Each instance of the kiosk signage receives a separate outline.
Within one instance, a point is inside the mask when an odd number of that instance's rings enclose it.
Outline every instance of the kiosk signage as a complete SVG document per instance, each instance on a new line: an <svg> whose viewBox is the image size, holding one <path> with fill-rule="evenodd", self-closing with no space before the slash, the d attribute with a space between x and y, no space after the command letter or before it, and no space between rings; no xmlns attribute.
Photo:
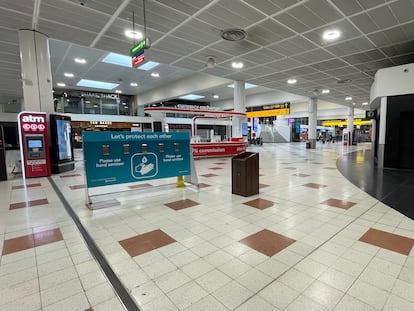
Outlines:
<svg viewBox="0 0 414 311"><path fill-rule="evenodd" d="M18 121L20 144L20 150L22 161L22 171L27 178L49 176L50 174L49 151L47 123L47 117L46 113L32 112L24 111L18 114Z"/></svg>

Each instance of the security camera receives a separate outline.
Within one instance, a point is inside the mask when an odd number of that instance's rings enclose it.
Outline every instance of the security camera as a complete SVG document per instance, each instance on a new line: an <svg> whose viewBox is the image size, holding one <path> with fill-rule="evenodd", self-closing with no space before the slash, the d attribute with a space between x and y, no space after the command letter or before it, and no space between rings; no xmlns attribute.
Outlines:
<svg viewBox="0 0 414 311"><path fill-rule="evenodd" d="M206 65L208 68L212 68L216 66L217 62L216 64L216 60L215 57L211 56L210 55L207 59L207 61Z"/></svg>

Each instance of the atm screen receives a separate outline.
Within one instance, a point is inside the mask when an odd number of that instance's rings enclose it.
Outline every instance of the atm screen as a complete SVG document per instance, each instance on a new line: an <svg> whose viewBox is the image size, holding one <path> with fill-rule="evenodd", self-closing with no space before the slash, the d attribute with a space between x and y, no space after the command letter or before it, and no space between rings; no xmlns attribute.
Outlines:
<svg viewBox="0 0 414 311"><path fill-rule="evenodd" d="M29 139L28 142L28 148L41 148L43 147L42 140L38 139Z"/></svg>

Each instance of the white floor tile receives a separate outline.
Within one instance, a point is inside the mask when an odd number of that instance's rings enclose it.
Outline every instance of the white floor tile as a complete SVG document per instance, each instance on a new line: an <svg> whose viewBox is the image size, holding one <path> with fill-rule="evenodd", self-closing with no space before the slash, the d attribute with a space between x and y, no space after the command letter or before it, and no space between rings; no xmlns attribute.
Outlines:
<svg viewBox="0 0 414 311"><path fill-rule="evenodd" d="M257 296L254 296L235 310L238 311L253 311L251 310L258 311L279 311L279 309L272 305L268 302L259 296L255 295Z"/></svg>
<svg viewBox="0 0 414 311"><path fill-rule="evenodd" d="M389 293L365 282L358 279L349 290L348 294L364 302L377 309L381 309L384 305L388 297Z"/></svg>
<svg viewBox="0 0 414 311"><path fill-rule="evenodd" d="M269 302L273 305L282 310L283 310L295 299L299 296L299 292L287 286L280 282L276 281L268 286L258 293L259 296L263 298Z"/></svg>
<svg viewBox="0 0 414 311"><path fill-rule="evenodd" d="M329 309L333 309L333 308L340 300L343 297L344 293L324 283L317 280L306 289L303 294L308 297Z"/></svg>
<svg viewBox="0 0 414 311"><path fill-rule="evenodd" d="M337 311L351 311L349 310L356 311L373 311L378 310L373 307L349 295L345 295L341 300L336 306L334 310Z"/></svg>
<svg viewBox="0 0 414 311"><path fill-rule="evenodd" d="M180 270L174 270L174 271L164 274L156 279L155 278L155 282L161 290L165 293L169 292L175 289L180 287L191 280L185 273Z"/></svg>
<svg viewBox="0 0 414 311"><path fill-rule="evenodd" d="M200 287L196 282L190 282L168 293L168 296L175 305L181 310L189 307L208 295L208 293Z"/></svg>
<svg viewBox="0 0 414 311"><path fill-rule="evenodd" d="M253 293L247 289L236 282L232 281L214 292L212 295L225 306L231 310L235 308L240 305L250 297L251 297Z"/></svg>

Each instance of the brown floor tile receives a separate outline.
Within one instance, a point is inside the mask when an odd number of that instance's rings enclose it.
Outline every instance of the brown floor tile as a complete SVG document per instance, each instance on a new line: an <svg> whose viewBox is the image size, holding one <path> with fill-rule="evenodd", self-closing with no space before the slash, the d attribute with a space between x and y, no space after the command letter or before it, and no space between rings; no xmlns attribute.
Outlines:
<svg viewBox="0 0 414 311"><path fill-rule="evenodd" d="M176 210L176 211L179 210L196 206L197 205L199 205L199 203L191 200L189 199L183 199L185 200L181 200L164 204L165 205L170 208Z"/></svg>
<svg viewBox="0 0 414 311"><path fill-rule="evenodd" d="M120 245L126 250L131 257L134 257L139 255L172 243L177 242L173 238L168 235L159 229L154 231L135 236L121 241L119 241Z"/></svg>
<svg viewBox="0 0 414 311"><path fill-rule="evenodd" d="M35 247L63 240L63 237L61 232L59 228L54 229L35 233L33 234Z"/></svg>
<svg viewBox="0 0 414 311"><path fill-rule="evenodd" d="M319 203L321 204L328 205L328 206L345 209L348 209L357 204L354 202L344 200L340 200L332 198L329 199L325 201Z"/></svg>
<svg viewBox="0 0 414 311"><path fill-rule="evenodd" d="M85 310L86 311L93 311L93 308L91 307Z"/></svg>
<svg viewBox="0 0 414 311"><path fill-rule="evenodd" d="M59 177L61 178L67 178L81 176L81 174L67 174L69 175L63 175Z"/></svg>
<svg viewBox="0 0 414 311"><path fill-rule="evenodd" d="M261 188L265 188L270 186L271 185L263 184L259 183L259 190Z"/></svg>
<svg viewBox="0 0 414 311"><path fill-rule="evenodd" d="M307 177L311 176L311 175L299 173L295 173L297 174L293 174L292 176L303 177Z"/></svg>
<svg viewBox="0 0 414 311"><path fill-rule="evenodd" d="M291 164L293 163L287 162L283 162L280 164L287 165Z"/></svg>
<svg viewBox="0 0 414 311"><path fill-rule="evenodd" d="M294 167L287 167L284 169L295 170L297 169Z"/></svg>
<svg viewBox="0 0 414 311"><path fill-rule="evenodd" d="M34 247L34 239L32 234L28 235L27 235L19 237L6 240L4 240L2 255L5 255L13 253L32 248Z"/></svg>
<svg viewBox="0 0 414 311"><path fill-rule="evenodd" d="M77 185L72 185L68 187L72 190L85 189L86 187L86 185L84 184L81 184Z"/></svg>
<svg viewBox="0 0 414 311"><path fill-rule="evenodd" d="M225 162L224 162L217 162L213 164L221 165L226 164Z"/></svg>
<svg viewBox="0 0 414 311"><path fill-rule="evenodd" d="M148 183L145 183L141 184L128 186L128 188L132 189L136 189L143 188L152 187L152 185Z"/></svg>
<svg viewBox="0 0 414 311"><path fill-rule="evenodd" d="M239 241L239 242L244 244L254 249L259 252L264 254L268 256L272 256L284 249L296 241L296 240L287 237L276 233L266 229L264 229Z"/></svg>
<svg viewBox="0 0 414 311"><path fill-rule="evenodd" d="M323 167L323 169L334 170L338 169L335 167Z"/></svg>
<svg viewBox="0 0 414 311"><path fill-rule="evenodd" d="M318 162L312 162L312 164L316 164L319 165L324 163Z"/></svg>
<svg viewBox="0 0 414 311"><path fill-rule="evenodd" d="M112 207L120 205L120 203L119 201L115 199L111 199L111 200L102 201L89 204L90 205L87 205L88 208L93 210L95 209L99 209L108 207Z"/></svg>
<svg viewBox="0 0 414 311"><path fill-rule="evenodd" d="M204 183L199 183L199 188L204 188L212 186L211 185Z"/></svg>
<svg viewBox="0 0 414 311"><path fill-rule="evenodd" d="M358 240L370 244L399 253L405 255L409 255L412 248L414 244L414 239L391 233L371 228Z"/></svg>
<svg viewBox="0 0 414 311"><path fill-rule="evenodd" d="M258 209L263 210L267 208L272 207L274 204L274 202L267 200L259 198L257 199L242 203L244 204Z"/></svg>
<svg viewBox="0 0 414 311"><path fill-rule="evenodd" d="M316 189L328 187L326 186L328 185L324 185L316 183L306 183L308 184L304 184L303 186Z"/></svg>
<svg viewBox="0 0 414 311"><path fill-rule="evenodd" d="M9 210L17 209L22 208L35 206L48 204L49 203L47 199L40 199L36 200L33 200L31 201L14 203L9 205Z"/></svg>
<svg viewBox="0 0 414 311"><path fill-rule="evenodd" d="M219 175L208 173L210 174L203 174L199 176L208 177L208 178L211 177L219 176Z"/></svg>
<svg viewBox="0 0 414 311"><path fill-rule="evenodd" d="M208 169L215 170L220 170L224 168L221 167L212 167Z"/></svg>
<svg viewBox="0 0 414 311"><path fill-rule="evenodd" d="M41 185L41 183L34 183L32 184L28 184L27 183L26 188L40 187ZM12 189L12 190L23 189L26 187L24 185L15 185L17 186L13 186Z"/></svg>

